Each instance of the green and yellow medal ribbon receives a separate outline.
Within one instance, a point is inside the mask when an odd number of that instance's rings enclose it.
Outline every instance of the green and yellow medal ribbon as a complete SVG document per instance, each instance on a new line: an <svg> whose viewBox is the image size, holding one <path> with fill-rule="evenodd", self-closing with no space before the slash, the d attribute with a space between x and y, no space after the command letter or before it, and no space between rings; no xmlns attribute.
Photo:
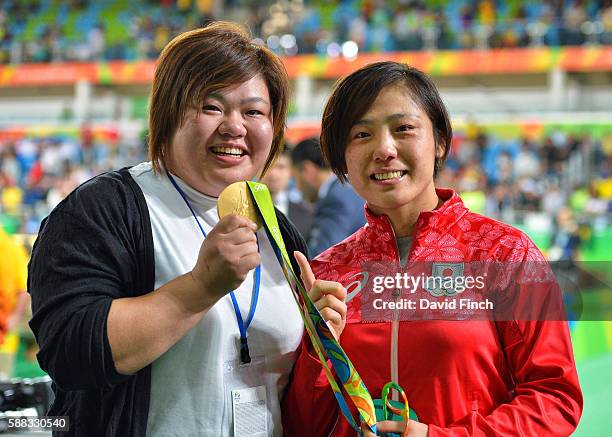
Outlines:
<svg viewBox="0 0 612 437"><path fill-rule="evenodd" d="M279 228L272 200L266 185L257 182L247 181L247 185L255 202L255 206L262 219L264 227L268 235L284 274L292 290L306 329L315 351L322 364L328 380L341 410L348 422L357 432L361 433L360 427L355 420L340 387L342 386L353 405L357 408L362 423L367 424L371 431L376 434L376 412L373 400L361 378L348 357L333 335L327 324L310 298L300 278L294 271ZM384 419L388 417L387 407L393 408L392 412L399 415L402 419L407 421L409 417L409 408L405 394L399 385L390 383L385 386L385 392L383 397ZM387 400L388 393L391 388L398 390L405 400L404 408L399 409L389 406ZM328 364L329 360L340 384Z"/></svg>

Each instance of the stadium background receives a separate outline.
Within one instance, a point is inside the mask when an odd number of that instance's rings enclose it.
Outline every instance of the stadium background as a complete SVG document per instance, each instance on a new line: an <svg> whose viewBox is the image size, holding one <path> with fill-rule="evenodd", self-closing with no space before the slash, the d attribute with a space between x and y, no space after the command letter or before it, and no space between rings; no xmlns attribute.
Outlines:
<svg viewBox="0 0 612 437"><path fill-rule="evenodd" d="M283 57L294 88L287 133L288 145L317 133L323 105L334 80L366 63L388 58L412 64L433 76L451 113L455 135L452 155L437 184L455 187L472 209L502 219L526 231L552 260L565 248L560 234L562 215L581 242L570 253L587 268L609 275L603 282L611 285L609 264L612 253L612 1L559 0L539 2L478 0L312 1L171 0L149 1L106 0L102 1L4 0L0 2L0 224L20 244L30 247L43 217L75 186L99 172L145 160L147 98L157 56L170 37L215 18L246 23L258 39ZM570 323L576 359L586 407L576 436L605 436L612 430L608 409L612 399L612 323L610 286L580 290L584 307L605 308L597 317ZM32 339L23 323L1 345L4 376L29 377L43 374L32 359ZM0 262L7 262L7 253L0 253Z"/></svg>

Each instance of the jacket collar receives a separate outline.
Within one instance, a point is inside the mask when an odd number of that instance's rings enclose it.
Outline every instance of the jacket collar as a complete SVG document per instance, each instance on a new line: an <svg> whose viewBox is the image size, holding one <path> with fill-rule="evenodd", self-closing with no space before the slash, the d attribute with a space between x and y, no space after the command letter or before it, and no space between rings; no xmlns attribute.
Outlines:
<svg viewBox="0 0 612 437"><path fill-rule="evenodd" d="M445 188L436 188L436 193L443 203L439 208L431 211L424 211L420 213L413 231L413 236L417 238L422 235L433 230L439 233L444 233L458 221L468 211L458 194L454 190ZM393 229L389 218L385 215L376 215L365 205L365 214L367 222L367 228L371 231L377 233L384 232L393 234Z"/></svg>

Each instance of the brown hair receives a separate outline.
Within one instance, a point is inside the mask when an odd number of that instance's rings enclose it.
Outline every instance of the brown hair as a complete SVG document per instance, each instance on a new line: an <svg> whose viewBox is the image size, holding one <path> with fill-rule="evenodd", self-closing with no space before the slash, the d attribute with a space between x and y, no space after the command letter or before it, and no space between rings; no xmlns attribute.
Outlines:
<svg viewBox="0 0 612 437"><path fill-rule="evenodd" d="M350 131L353 126L367 111L383 88L398 83L403 83L431 121L436 145L444 146L444 156L435 159L434 178L443 165L451 148L452 130L447 111L436 87L429 77L419 70L402 63L387 61L370 64L337 81L328 100L323 113L320 141L323 154L331 168L341 181L347 182L347 167L345 159L345 151Z"/></svg>
<svg viewBox="0 0 612 437"><path fill-rule="evenodd" d="M289 81L284 65L278 57L265 47L252 43L250 33L239 25L230 22L216 21L204 27L180 34L166 45L160 56L153 80L150 103L148 149L154 170L159 172L166 163L174 134L183 122L186 112L191 109L200 110L202 102L206 96L212 92L247 81L261 73L269 91L273 113L273 139L270 154L264 166L262 174L270 167L282 150L289 92Z"/></svg>

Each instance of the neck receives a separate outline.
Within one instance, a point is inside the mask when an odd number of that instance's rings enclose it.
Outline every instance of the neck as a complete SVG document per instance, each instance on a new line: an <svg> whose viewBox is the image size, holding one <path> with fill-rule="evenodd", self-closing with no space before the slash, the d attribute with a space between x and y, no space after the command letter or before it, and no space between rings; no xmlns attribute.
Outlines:
<svg viewBox="0 0 612 437"><path fill-rule="evenodd" d="M430 211L434 210L441 206L443 202L437 195L432 181L431 185L423 194L420 199L416 199L398 208L383 209L369 207L376 215L387 215L391 223L396 237L405 237L411 235L421 212Z"/></svg>
<svg viewBox="0 0 612 437"><path fill-rule="evenodd" d="M223 189L224 188L216 188L211 186L207 187L200 183L197 179L191 178L188 172L183 172L179 167L172 165L170 160L166 167L169 172L182 180L186 184L190 187L202 194L209 197L218 198ZM162 170L164 175L165 175L165 170Z"/></svg>

